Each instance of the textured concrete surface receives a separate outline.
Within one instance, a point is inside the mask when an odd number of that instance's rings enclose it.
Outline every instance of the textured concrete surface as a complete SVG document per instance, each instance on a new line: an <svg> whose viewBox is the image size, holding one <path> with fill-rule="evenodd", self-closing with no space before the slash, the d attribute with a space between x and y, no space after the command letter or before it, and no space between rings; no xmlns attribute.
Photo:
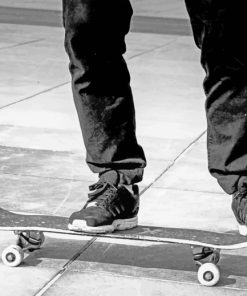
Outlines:
<svg viewBox="0 0 247 296"><path fill-rule="evenodd" d="M131 1L135 14L139 15L165 17L187 18L187 14L184 5L183 0L175 0L171 2L170 0L152 0L152 2L145 0L131 0ZM57 10L61 10L62 4L61 6L61 1L57 0L45 0L41 1L23 0L1 0L1 7L7 7L35 9L52 10L50 11Z"/></svg>
<svg viewBox="0 0 247 296"><path fill-rule="evenodd" d="M183 1L132 0L135 14L131 32L126 39L128 50L125 56L131 73L133 91L136 105L138 142L145 148L148 164L143 181L140 185L142 195L139 222L144 225L179 228L188 228L224 232L236 232L236 224L230 208L231 199L224 194L216 182L208 173L207 168L205 131L204 96L201 85L204 75L199 63L200 57L188 27L188 20ZM0 177L1 207L21 211L68 216L83 205L87 199L88 186L97 180L85 164L85 151L71 92L67 58L63 48L63 30L60 23L61 1L55 0L34 1L24 0L1 0L0 7ZM101 295L233 295L246 295L247 286L246 269L246 250L223 252L220 264L222 278L216 288L202 288L197 281L197 271L192 261L190 248L177 245L101 239L94 241L89 237L81 239L77 237L73 240L66 236L48 236L42 249L27 256L24 263L19 268L9 268L0 263L0 275L1 295ZM13 234L0 232L0 252L8 245L16 242Z"/></svg>

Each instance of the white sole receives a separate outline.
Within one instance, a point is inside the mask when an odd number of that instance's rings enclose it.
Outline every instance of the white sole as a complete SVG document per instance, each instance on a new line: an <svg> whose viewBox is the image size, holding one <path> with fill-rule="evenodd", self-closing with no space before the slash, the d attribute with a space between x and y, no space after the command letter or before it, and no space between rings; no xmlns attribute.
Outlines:
<svg viewBox="0 0 247 296"><path fill-rule="evenodd" d="M137 216L129 219L122 219L114 220L112 224L110 225L106 225L95 227L91 227L86 224L86 221L82 220L74 220L73 223L68 225L69 230L75 231L77 232L98 233L110 233L116 230L124 230L131 229L137 226L138 224L138 218Z"/></svg>
<svg viewBox="0 0 247 296"><path fill-rule="evenodd" d="M245 225L240 225L238 226L239 230L239 233L244 236L247 236L247 226Z"/></svg>

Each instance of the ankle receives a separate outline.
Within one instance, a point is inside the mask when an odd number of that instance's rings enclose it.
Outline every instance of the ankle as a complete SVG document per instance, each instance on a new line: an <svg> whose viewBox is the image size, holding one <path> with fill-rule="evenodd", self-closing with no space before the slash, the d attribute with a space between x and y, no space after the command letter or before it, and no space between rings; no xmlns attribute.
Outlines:
<svg viewBox="0 0 247 296"><path fill-rule="evenodd" d="M103 173L99 174L99 178L101 182L112 184L113 186L117 187L120 181L120 176L118 172L114 170L110 170L108 171L107 171Z"/></svg>

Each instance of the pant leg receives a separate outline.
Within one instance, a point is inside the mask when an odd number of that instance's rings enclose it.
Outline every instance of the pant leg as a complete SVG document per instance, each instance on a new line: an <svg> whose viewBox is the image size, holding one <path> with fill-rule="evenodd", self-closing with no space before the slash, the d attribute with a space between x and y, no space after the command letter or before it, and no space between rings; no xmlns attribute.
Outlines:
<svg viewBox="0 0 247 296"><path fill-rule="evenodd" d="M201 50L201 62L206 74L204 82L204 88L206 95L207 135L208 159L209 171L218 181L221 186L227 193L231 194L238 190L246 190L247 177L247 47L245 39L247 32L247 24L246 11L244 5L246 1L214 0L185 0L187 8L191 21L195 41L197 45Z"/></svg>
<svg viewBox="0 0 247 296"><path fill-rule="evenodd" d="M87 153L86 161L93 172L101 174L110 170L116 170L120 173L121 183L130 184L141 180L146 162L143 149L138 145L135 132L135 112L130 82L130 75L123 55L126 51L125 36L128 33L132 14L132 9L128 0L63 0L63 18L65 30L65 48L70 60L69 68L72 76L72 90Z"/></svg>

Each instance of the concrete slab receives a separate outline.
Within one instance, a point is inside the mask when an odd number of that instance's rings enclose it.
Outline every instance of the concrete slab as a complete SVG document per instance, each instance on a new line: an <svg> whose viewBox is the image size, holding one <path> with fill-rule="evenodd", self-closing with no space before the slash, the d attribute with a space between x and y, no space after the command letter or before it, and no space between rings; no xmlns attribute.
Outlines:
<svg viewBox="0 0 247 296"><path fill-rule="evenodd" d="M27 93L27 97L22 101L20 103L11 105L0 110L1 115L0 124L4 126L8 126L25 127L28 131L28 128L40 128L50 130L55 129L59 131L64 130L75 131L80 133L79 123L76 112L69 84L65 85L62 85L57 88L50 90L45 89L46 85L43 85L44 91L33 96L29 96L31 93L31 89L26 89Z"/></svg>
<svg viewBox="0 0 247 296"><path fill-rule="evenodd" d="M21 267L17 269L14 269L4 266L1 262L0 267L0 272L1 276L0 280L1 288L1 295L4 296L18 295L22 296L33 295L39 291L40 287L44 285L50 278L56 274L56 270L51 268L52 269L41 269L30 267L29 268Z"/></svg>
<svg viewBox="0 0 247 296"><path fill-rule="evenodd" d="M62 179L78 181L81 180L85 181L94 182L96 178L89 170L85 163L85 158L83 155L69 152L65 152L42 150L38 150L19 148L8 147L0 146L0 160L1 164L0 171L3 174L9 174L31 176Z"/></svg>
<svg viewBox="0 0 247 296"><path fill-rule="evenodd" d="M236 231L237 227L235 219L231 210L231 198L224 194L220 194L201 192L179 190L179 188L172 190L160 188L152 188L152 187L142 195L140 205L139 224L166 227L174 227L179 228L182 226L187 228L223 232L232 231Z"/></svg>
<svg viewBox="0 0 247 296"><path fill-rule="evenodd" d="M44 9L55 10L62 9L61 1L57 0L43 0L42 2L37 0L1 0L1 6L6 7L12 7L29 8Z"/></svg>
<svg viewBox="0 0 247 296"><path fill-rule="evenodd" d="M41 37L42 33L38 33L32 40L37 42L30 42L17 46L8 48L8 50L1 50L0 61L2 66L0 74L1 82L0 86L2 91L0 97L1 107L37 94L47 90L48 89L52 89L69 82L69 75L67 69L66 57L63 48L62 37L63 37L61 29L57 39L46 38L44 41ZM52 44L54 41L62 46L56 46L56 49ZM51 32L47 31L47 37L50 36ZM34 35L34 28L31 29ZM13 76L13 68L15 73ZM61 73L65 73L62 76ZM54 31L54 36L56 35Z"/></svg>
<svg viewBox="0 0 247 296"><path fill-rule="evenodd" d="M139 137L139 141L145 152L148 164L150 160L167 160L171 161L175 159L185 148L188 144L188 140L186 139L179 139L169 138L169 135L162 134L162 130L161 133L161 137L156 137L152 135L148 136L141 136Z"/></svg>
<svg viewBox="0 0 247 296"><path fill-rule="evenodd" d="M153 0L152 3L147 0L131 0L135 14L142 15L154 16L158 17L171 16L179 18L187 18L187 14L185 8L183 0L177 0L172 2L168 0ZM27 0L1 0L1 6L12 7L29 8L38 9L61 10L61 2L58 0L45 0L41 2L36 0L35 1Z"/></svg>
<svg viewBox="0 0 247 296"><path fill-rule="evenodd" d="M155 182L154 187L160 187L170 189L176 189L201 192L210 192L218 194L218 193L225 194L221 188L218 184L216 180L209 174L208 169L207 155L205 139L205 134L203 139L194 144L190 149L183 154L169 170L169 171Z"/></svg>
<svg viewBox="0 0 247 296"><path fill-rule="evenodd" d="M187 53L194 50L189 38L184 38L178 42L175 41L164 47L136 58L129 63L132 77L137 112L137 130L139 137L151 135L160 138L186 139L190 142L197 137L205 130L206 126L204 107L204 95L199 86L202 82L204 74L195 59L197 52L194 51L194 57ZM187 48L184 53L180 54L182 60L177 61L176 49L180 46ZM164 60L160 56L165 56ZM149 74L151 69L152 75Z"/></svg>
<svg viewBox="0 0 247 296"><path fill-rule="evenodd" d="M87 199L88 187L91 182L69 180L52 178L44 178L32 176L25 176L9 174L0 174L1 207L10 210L24 212L29 212L47 214L55 214L64 216L69 215L75 210L84 205Z"/></svg>
<svg viewBox="0 0 247 296"><path fill-rule="evenodd" d="M155 0L151 2L147 0L132 0L131 3L132 3L135 14L140 15L145 15L159 17L170 17L172 16L178 18L188 18L188 16L185 8L184 1L180 0L171 1L167 0L164 1L160 0Z"/></svg>
<svg viewBox="0 0 247 296"><path fill-rule="evenodd" d="M98 239L77 261L72 264L70 271L84 272L85 270L110 274L140 278L144 277L150 279L173 281L186 283L197 284L197 269L193 261L190 247L181 245L143 242L124 240ZM222 252L221 260L219 265L221 270L221 280L218 285L218 287L240 288L247 289L247 280L245 272L245 268L247 257L247 251L243 249L240 255L235 251Z"/></svg>
<svg viewBox="0 0 247 296"><path fill-rule="evenodd" d="M141 33L142 34L131 32L126 36L126 42L127 50L125 54L125 59L126 57L127 61L131 60L142 55L145 55L149 53L158 50L156 49L164 48L177 40L177 36L167 35L160 35ZM132 78L132 83L134 82Z"/></svg>
<svg viewBox="0 0 247 296"><path fill-rule="evenodd" d="M240 295L242 296L246 294L246 290L242 289L227 289L215 288L211 289L194 284L176 281L165 281L167 280L159 281L145 278L129 277L118 276L110 274L111 275L97 272L88 272L83 273L69 272L63 279L57 283L50 289L49 289L45 295L70 295L77 295L80 293L85 293L88 295L110 295L146 295L169 295L202 295L206 296L213 295Z"/></svg>
<svg viewBox="0 0 247 296"><path fill-rule="evenodd" d="M58 130L53 128L35 127L20 126L10 125L0 125L0 146L17 147L21 148L24 147L28 149L46 150L57 151L69 151L85 155L85 150L80 130L71 130Z"/></svg>
<svg viewBox="0 0 247 296"><path fill-rule="evenodd" d="M6 53L11 47L24 46L29 46L29 43L36 42L44 41L44 39L53 40L55 42L63 37L60 32L64 30L61 28L55 28L39 27L37 32L37 27L33 26L19 25L8 23L7 24L1 23L0 30L2 38L1 39L0 44L4 43L10 47L0 47L0 50Z"/></svg>

